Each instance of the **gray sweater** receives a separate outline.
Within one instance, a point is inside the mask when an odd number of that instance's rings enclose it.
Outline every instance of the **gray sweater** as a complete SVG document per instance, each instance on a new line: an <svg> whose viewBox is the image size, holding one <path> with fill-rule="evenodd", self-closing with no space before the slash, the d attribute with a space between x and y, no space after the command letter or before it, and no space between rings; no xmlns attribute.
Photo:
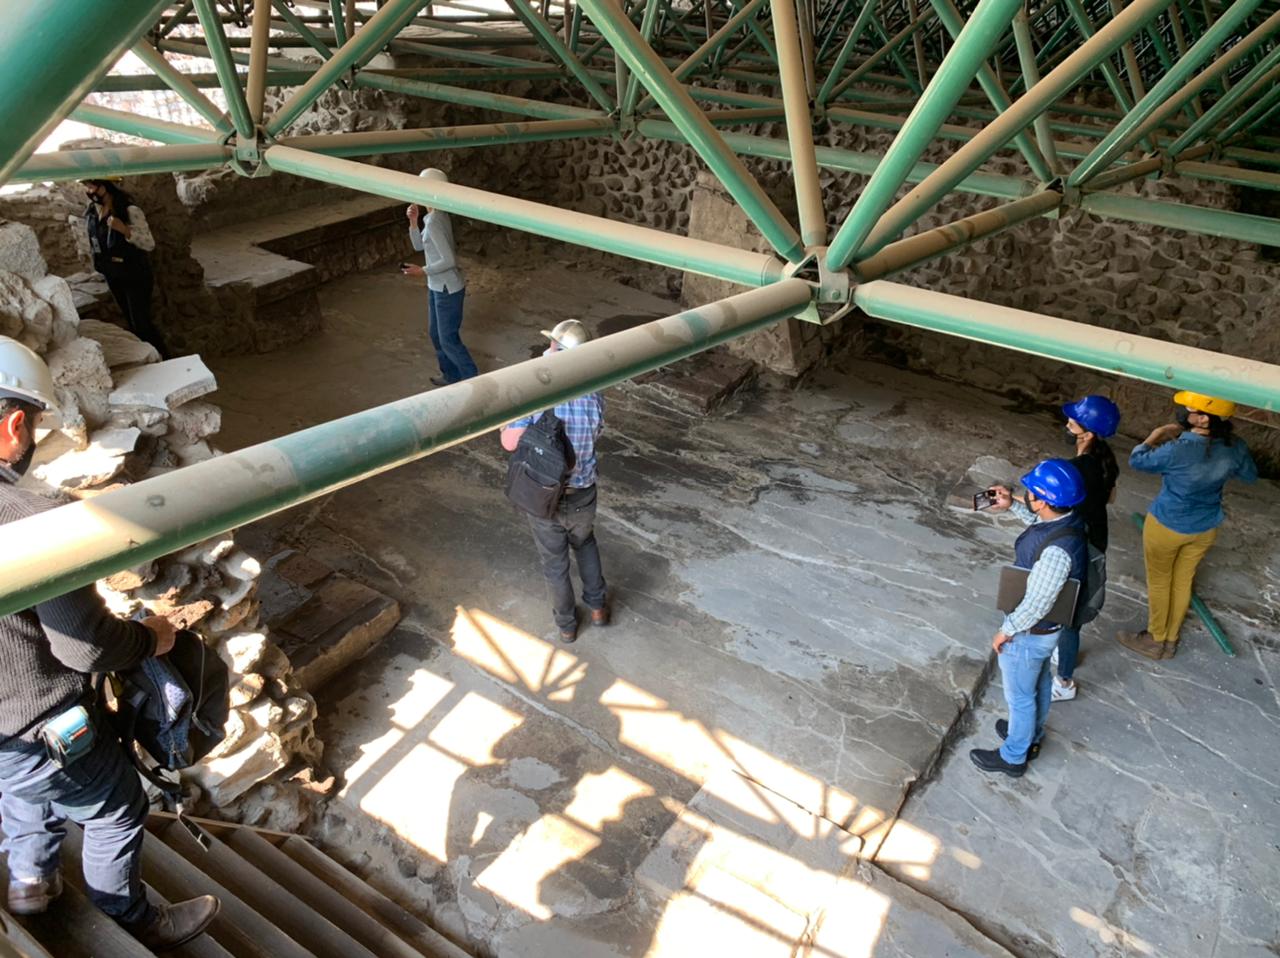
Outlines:
<svg viewBox="0 0 1280 958"><path fill-rule="evenodd" d="M439 210L434 210L427 214L419 232L410 225L410 237L414 250L425 252L425 268L429 289L438 292L455 293L464 288L465 280L461 270L458 266L451 222L449 214Z"/></svg>
<svg viewBox="0 0 1280 958"><path fill-rule="evenodd" d="M92 586L86 586L21 612L0 617L0 749L14 741L35 742L40 725L77 702L89 689L90 673L130 669L154 654L155 640L150 630L140 624L115 618ZM0 524L16 521L58 505L34 493L19 489L0 475Z"/></svg>

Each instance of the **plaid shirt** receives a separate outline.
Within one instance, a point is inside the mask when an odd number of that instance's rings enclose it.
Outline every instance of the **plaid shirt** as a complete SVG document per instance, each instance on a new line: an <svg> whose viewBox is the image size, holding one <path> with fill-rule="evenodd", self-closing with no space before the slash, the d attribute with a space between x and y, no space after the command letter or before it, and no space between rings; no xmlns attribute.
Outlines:
<svg viewBox="0 0 1280 958"><path fill-rule="evenodd" d="M605 405L603 398L599 393L592 393L553 407L554 414L564 423L566 433L576 457L576 465L568 480L568 486L572 488L585 488L595 484L597 477L596 441L602 431ZM541 416L541 412L511 422L507 428L526 428Z"/></svg>
<svg viewBox="0 0 1280 958"><path fill-rule="evenodd" d="M1010 636L1026 631L1044 618L1053 606L1059 593L1069 578L1071 567L1071 555L1064 549L1055 545L1046 546L1028 574L1024 597L1017 607L1004 618L1000 632ZM1038 518L1022 503L1015 499L1011 512L1028 525L1038 522Z"/></svg>

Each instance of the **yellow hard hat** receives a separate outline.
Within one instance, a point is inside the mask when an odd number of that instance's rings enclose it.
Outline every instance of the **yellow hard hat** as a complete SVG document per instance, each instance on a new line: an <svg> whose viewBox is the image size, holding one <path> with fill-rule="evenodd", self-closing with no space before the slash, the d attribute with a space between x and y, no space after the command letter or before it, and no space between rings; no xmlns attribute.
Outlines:
<svg viewBox="0 0 1280 958"><path fill-rule="evenodd" d="M1198 411L1225 419L1231 417L1235 412L1236 404L1231 401L1185 390L1176 393L1173 399L1175 404L1188 407Z"/></svg>

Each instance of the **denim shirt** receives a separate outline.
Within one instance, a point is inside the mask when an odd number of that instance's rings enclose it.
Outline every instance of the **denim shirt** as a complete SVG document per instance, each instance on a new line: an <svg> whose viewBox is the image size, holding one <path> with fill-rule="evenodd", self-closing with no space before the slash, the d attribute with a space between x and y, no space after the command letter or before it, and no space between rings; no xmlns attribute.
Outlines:
<svg viewBox="0 0 1280 958"><path fill-rule="evenodd" d="M1139 471L1162 475L1162 486L1149 511L1163 525L1175 532L1186 535L1197 534L1216 528L1223 520L1222 500L1223 486L1233 477L1252 484L1258 477L1257 468L1244 442L1236 437L1231 446L1188 431L1176 439L1156 447L1140 444L1131 453L1130 466Z"/></svg>

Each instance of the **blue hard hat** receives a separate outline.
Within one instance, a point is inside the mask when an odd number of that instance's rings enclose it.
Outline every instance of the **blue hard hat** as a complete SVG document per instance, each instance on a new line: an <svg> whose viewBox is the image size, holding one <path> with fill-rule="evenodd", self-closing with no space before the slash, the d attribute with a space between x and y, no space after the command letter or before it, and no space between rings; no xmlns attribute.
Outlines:
<svg viewBox="0 0 1280 958"><path fill-rule="evenodd" d="M1103 438L1108 438L1114 435L1117 431L1121 416L1119 408L1108 398L1098 395L1089 395L1075 402L1066 404L1062 408L1063 413L1070 419L1074 420L1087 430Z"/></svg>
<svg viewBox="0 0 1280 958"><path fill-rule="evenodd" d="M1065 509L1078 505L1085 499L1085 488L1083 478L1074 465L1063 459L1049 459L1041 462L1021 478L1022 485L1055 508Z"/></svg>

